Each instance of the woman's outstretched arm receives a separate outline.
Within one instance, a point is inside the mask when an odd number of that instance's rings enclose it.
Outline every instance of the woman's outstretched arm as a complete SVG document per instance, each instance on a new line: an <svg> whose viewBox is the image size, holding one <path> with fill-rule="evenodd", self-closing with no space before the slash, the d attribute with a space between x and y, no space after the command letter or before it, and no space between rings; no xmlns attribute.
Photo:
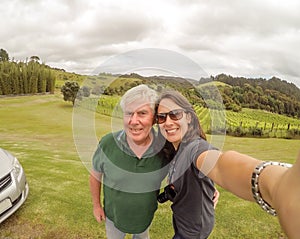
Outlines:
<svg viewBox="0 0 300 239"><path fill-rule="evenodd" d="M270 165L262 169L259 175L258 186L262 199L268 204L276 210L281 226L288 236L290 238L298 238L300 234L300 222L299 218L300 212L300 157L292 168L281 166ZM228 151L223 153L219 151L206 151L200 155L197 161L197 167L209 177L217 184L241 198L251 201L255 201L252 190L253 188L251 181L253 177L254 169L263 162L247 155L232 151Z"/></svg>
<svg viewBox="0 0 300 239"><path fill-rule="evenodd" d="M271 200L275 209L276 209L279 218L279 222L289 238L299 238L300 234L300 221L299 217L300 213L300 154L297 160L292 168L288 169L285 174L284 174L279 178L272 195L271 196ZM268 180L263 179L265 178L272 177L273 173L269 170L270 172L266 171L261 183ZM269 186L265 185L262 185L263 188Z"/></svg>

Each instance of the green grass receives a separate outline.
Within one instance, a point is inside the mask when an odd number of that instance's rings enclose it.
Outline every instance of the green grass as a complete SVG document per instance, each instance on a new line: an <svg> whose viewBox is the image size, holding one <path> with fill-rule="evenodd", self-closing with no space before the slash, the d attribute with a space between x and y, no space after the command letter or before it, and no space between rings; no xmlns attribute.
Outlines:
<svg viewBox="0 0 300 239"><path fill-rule="evenodd" d="M79 159L73 139L72 126L72 106L70 102L64 102L60 94L53 95L9 97L0 99L0 146L12 152L21 162L26 172L30 188L30 194L24 205L11 217L0 225L0 238L34 239L39 238L73 239L86 238L105 238L104 224L97 224L92 215L92 207L88 182L89 172ZM266 214L254 203L246 202L219 188L221 195L216 212L216 225L210 238L279 238L283 235L276 218ZM265 160L279 160L287 162L294 162L299 150L299 140L238 138L225 137L224 149L234 149ZM172 233L170 202L159 206L150 230L152 239L171 239ZM107 116L96 115L97 138L109 131L111 122Z"/></svg>

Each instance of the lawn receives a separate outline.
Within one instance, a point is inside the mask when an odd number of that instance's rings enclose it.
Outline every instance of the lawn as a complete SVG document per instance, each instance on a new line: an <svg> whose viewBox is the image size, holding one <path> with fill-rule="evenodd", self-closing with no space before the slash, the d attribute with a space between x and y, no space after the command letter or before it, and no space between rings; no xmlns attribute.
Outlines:
<svg viewBox="0 0 300 239"><path fill-rule="evenodd" d="M59 93L52 95L8 97L0 99L0 146L12 152L21 162L25 170L30 188L30 194L24 205L11 217L0 225L0 238L29 239L43 238L72 239L105 238L104 224L97 224L92 215L92 206L90 197L88 180L89 172L80 159L77 153L73 138L72 125L72 115L73 109L71 104L63 101L62 97ZM219 188L221 196L216 212L216 225L210 238L284 238L276 218L268 215L254 203L246 202ZM226 136L223 149L234 149L265 160L279 160L292 163L296 158L299 150L300 140L237 138ZM150 231L152 239L166 239L171 238L172 232L170 204L166 203L159 206ZM96 115L97 128L96 132L97 138L110 130L110 119L106 116Z"/></svg>

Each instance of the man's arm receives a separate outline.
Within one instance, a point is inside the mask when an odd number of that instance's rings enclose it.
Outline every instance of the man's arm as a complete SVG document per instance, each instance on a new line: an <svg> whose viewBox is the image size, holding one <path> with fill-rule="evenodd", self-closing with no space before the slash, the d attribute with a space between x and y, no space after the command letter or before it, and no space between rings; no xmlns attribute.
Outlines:
<svg viewBox="0 0 300 239"><path fill-rule="evenodd" d="M105 214L101 204L101 185L102 174L98 172L94 171L91 171L89 182L90 182L90 189L92 198L93 208L93 212L94 216L99 223L105 220Z"/></svg>

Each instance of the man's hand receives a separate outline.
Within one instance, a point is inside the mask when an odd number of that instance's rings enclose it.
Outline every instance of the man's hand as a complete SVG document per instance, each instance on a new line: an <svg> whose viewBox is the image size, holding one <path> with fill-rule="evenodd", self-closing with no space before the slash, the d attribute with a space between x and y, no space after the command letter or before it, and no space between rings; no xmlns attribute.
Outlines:
<svg viewBox="0 0 300 239"><path fill-rule="evenodd" d="M93 212L94 216L97 221L97 222L102 223L100 222L105 221L105 217L106 219L105 214L103 208L101 206L97 206L93 208Z"/></svg>

